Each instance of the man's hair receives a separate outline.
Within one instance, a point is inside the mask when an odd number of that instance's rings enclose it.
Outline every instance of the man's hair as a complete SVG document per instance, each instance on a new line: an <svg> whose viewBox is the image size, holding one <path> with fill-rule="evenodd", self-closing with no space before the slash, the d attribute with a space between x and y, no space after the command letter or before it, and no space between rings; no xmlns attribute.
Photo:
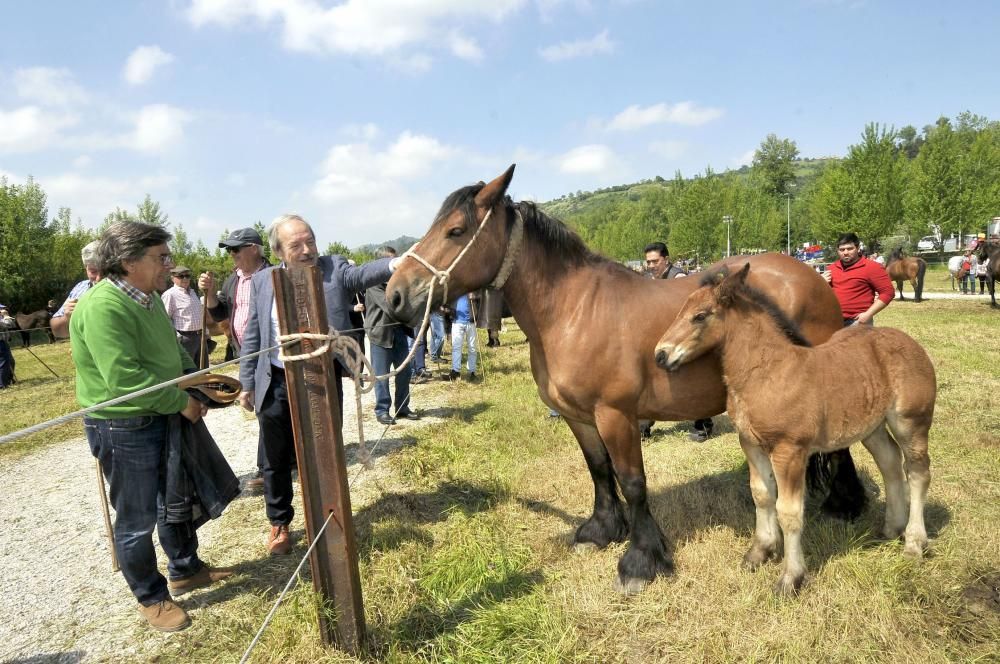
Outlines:
<svg viewBox="0 0 1000 664"><path fill-rule="evenodd" d="M384 246L378 249L378 255L380 258L391 257L396 257L397 253L396 249L390 246Z"/></svg>
<svg viewBox="0 0 1000 664"><path fill-rule="evenodd" d="M860 248L860 240L856 233L852 232L848 232L840 235L835 246L839 247L845 244L852 244Z"/></svg>
<svg viewBox="0 0 1000 664"><path fill-rule="evenodd" d="M97 266L97 256L96 256L99 240L94 240L84 246L81 250L81 258L84 266Z"/></svg>
<svg viewBox="0 0 1000 664"><path fill-rule="evenodd" d="M662 242L654 242L647 245L644 250L644 253L648 253L654 251L658 252L661 257L668 257L669 255L668 249L666 244Z"/></svg>
<svg viewBox="0 0 1000 664"><path fill-rule="evenodd" d="M148 248L168 243L173 236L161 226L136 222L120 222L110 226L100 238L95 254L98 269L104 276L124 277L128 273L123 263L141 259Z"/></svg>
<svg viewBox="0 0 1000 664"><path fill-rule="evenodd" d="M268 240L272 253L277 254L281 249L281 243L278 234L278 229L287 222L296 221L300 222L306 226L315 241L315 234L309 223L305 221L302 217L296 214L284 214L274 219L268 227L267 231Z"/></svg>

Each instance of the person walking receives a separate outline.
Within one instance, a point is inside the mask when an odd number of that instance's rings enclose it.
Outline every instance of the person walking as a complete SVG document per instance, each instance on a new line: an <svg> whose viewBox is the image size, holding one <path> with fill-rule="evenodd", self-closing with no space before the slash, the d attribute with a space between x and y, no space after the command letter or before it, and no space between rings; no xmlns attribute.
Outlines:
<svg viewBox="0 0 1000 664"><path fill-rule="evenodd" d="M231 570L209 568L198 556L198 540L193 522L173 523L163 506L166 501L169 416L179 414L194 424L208 411L202 403L176 386L169 386L93 412L84 418L87 440L110 485L110 500L115 512L114 535L116 553L123 576L139 604L139 613L153 629L170 632L186 628L191 619L172 597L215 583L233 574ZM172 236L160 226L134 222L114 224L105 231L96 250L97 263L104 277L77 303L70 324L72 357L76 368L76 398L82 409L180 377L185 370L195 369L190 357L180 344L156 290L163 287L173 263L167 243ZM168 582L158 569L152 534L154 526L167 561Z"/></svg>
<svg viewBox="0 0 1000 664"><path fill-rule="evenodd" d="M295 462L295 450L284 364L275 350L257 355L258 350L275 346L279 327L271 272L275 267L268 267L252 275L249 314L241 346L240 380L243 390L239 400L243 407L256 413L264 448L264 484L265 510L270 526L266 541L269 555L290 554L292 543L289 526L294 515L291 473ZM268 228L268 239L273 254L281 260L281 267L319 267L322 275L328 325L331 331L351 330L349 312L354 303L354 293L387 281L400 259L379 259L361 266L352 266L344 256L319 256L314 231L301 216L288 214L276 218ZM334 361L339 407L342 412L344 366L338 361Z"/></svg>

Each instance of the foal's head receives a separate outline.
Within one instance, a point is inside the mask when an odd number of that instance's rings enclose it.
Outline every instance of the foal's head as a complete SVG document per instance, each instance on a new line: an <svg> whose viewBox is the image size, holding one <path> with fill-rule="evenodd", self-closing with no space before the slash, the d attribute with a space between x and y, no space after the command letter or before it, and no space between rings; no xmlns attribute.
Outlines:
<svg viewBox="0 0 1000 664"><path fill-rule="evenodd" d="M412 257L402 262L388 282L386 296L393 316L399 320L413 323L422 319L431 282L436 277L424 262L439 271L450 270L447 279L447 291L449 300L488 285L499 271L504 258L510 228L506 192L515 171L513 166L488 184L482 182L455 191L446 198L427 233L411 251L420 257L421 262ZM432 307L443 303L444 288L440 283L435 286ZM455 263L456 259L468 245L466 253ZM488 213L491 217L483 224ZM468 246L475 235L475 242Z"/></svg>
<svg viewBox="0 0 1000 664"><path fill-rule="evenodd" d="M654 350L657 364L670 372L716 348L723 342L727 313L737 307L745 307L768 315L791 344L810 346L798 328L767 296L747 283L750 267L748 263L736 273L729 273L726 267L708 273L702 278L701 287L690 295L675 319L662 336Z"/></svg>

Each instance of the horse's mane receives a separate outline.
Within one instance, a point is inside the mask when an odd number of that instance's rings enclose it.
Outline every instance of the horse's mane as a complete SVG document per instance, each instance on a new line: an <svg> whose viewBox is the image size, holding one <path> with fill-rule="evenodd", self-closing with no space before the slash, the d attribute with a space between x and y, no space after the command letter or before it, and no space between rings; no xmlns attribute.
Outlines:
<svg viewBox="0 0 1000 664"><path fill-rule="evenodd" d="M744 282L729 292L734 296L731 300L734 304L738 302L761 309L770 316L782 334L792 343L799 346L812 347L811 342L804 337L798 325L783 312L768 295ZM700 286L713 286L718 283L719 275L725 268L720 270L708 272L701 278Z"/></svg>

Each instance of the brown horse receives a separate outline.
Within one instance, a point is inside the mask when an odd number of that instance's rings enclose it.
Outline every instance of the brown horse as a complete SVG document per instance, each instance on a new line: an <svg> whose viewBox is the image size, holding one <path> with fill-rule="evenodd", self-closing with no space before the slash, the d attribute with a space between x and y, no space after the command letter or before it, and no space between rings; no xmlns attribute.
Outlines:
<svg viewBox="0 0 1000 664"><path fill-rule="evenodd" d="M909 281L914 291L914 302L922 302L922 293L927 265L924 259L917 257L904 257L900 248L896 247L890 254L886 268L890 278L894 281L899 292L899 299L905 300L903 293L903 281Z"/></svg>
<svg viewBox="0 0 1000 664"><path fill-rule="evenodd" d="M726 395L718 360L711 353L671 375L659 370L653 360L653 348L666 322L672 319L697 284L695 279L651 280L591 252L577 235L527 201L515 204L505 195L513 174L513 166L493 181L459 189L447 198L430 229L412 251L417 256L399 265L386 287L387 301L395 318L417 325L432 291L432 306L440 305L446 296L439 284L446 279L448 296L474 291L490 284L502 289L504 299L529 341L531 369L543 402L563 416L579 442L595 487L594 514L576 531L575 542L582 547L603 547L626 538L631 528L631 546L619 562L616 586L625 593L638 591L658 574L672 572L672 560L662 532L649 511L638 419L689 420L708 417L724 412ZM748 259L755 267L755 282L775 296L811 341L822 342L843 326L839 304L828 285L810 268L789 257L767 254ZM866 499L848 454L834 483L831 508L857 513ZM617 489L621 488L631 513L627 522Z"/></svg>
<svg viewBox="0 0 1000 664"><path fill-rule="evenodd" d="M781 532L784 537L784 566L774 591L783 595L795 594L807 573L801 544L807 459L810 453L842 449L860 439L875 459L886 484L885 538L894 539L905 531L904 555L920 559L927 542L923 513L930 476L927 448L936 397L935 371L929 357L919 344L898 329L855 326L842 330L821 346L813 347L769 296L748 284L747 276L758 269L748 264L731 276L723 269L702 279L702 287L692 293L655 348L657 364L673 372L710 350L718 350L728 393L727 409L750 465L750 488L757 510L755 536L743 562L752 569L777 556ZM844 375L844 360L850 360L849 376Z"/></svg>
<svg viewBox="0 0 1000 664"><path fill-rule="evenodd" d="M45 309L26 314L19 313L14 316L21 336L23 347L29 347L31 344L32 331L36 329L46 331L50 343L55 343L56 340L49 325L51 318L51 313Z"/></svg>
<svg viewBox="0 0 1000 664"><path fill-rule="evenodd" d="M991 297L991 303L993 307L998 307L995 296L996 282L1000 280L1000 240L990 240L980 244L977 250L977 259L981 263L989 261L986 283Z"/></svg>

